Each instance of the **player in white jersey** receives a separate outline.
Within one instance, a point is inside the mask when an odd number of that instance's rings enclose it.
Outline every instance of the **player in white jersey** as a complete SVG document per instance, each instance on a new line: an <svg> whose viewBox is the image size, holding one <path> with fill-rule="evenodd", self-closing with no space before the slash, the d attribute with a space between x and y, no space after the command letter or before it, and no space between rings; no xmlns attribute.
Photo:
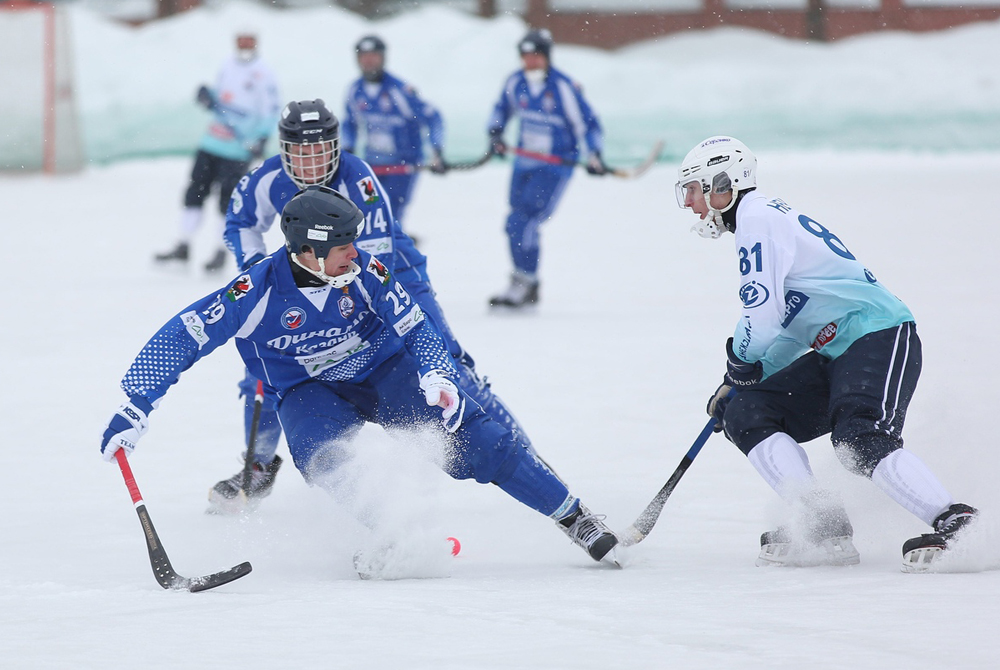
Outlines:
<svg viewBox="0 0 1000 670"><path fill-rule="evenodd" d="M837 496L818 487L802 444L829 432L838 459L851 471L869 478L888 496L932 527L933 531L903 543L905 571L923 571L978 514L976 509L956 501L917 455L903 448L901 433L907 407L915 389L921 366L921 346L912 314L828 228L782 200L756 191L756 158L741 141L719 135L702 142L683 159L676 188L678 205L692 210L700 219L693 229L709 239L733 232L741 276L742 316L726 346L728 362L724 380L707 405L709 413L770 486L794 508L792 523L762 535L758 565L854 564L860 560L852 541L853 529Z"/></svg>
<svg viewBox="0 0 1000 670"><path fill-rule="evenodd" d="M245 31L236 36L236 53L220 68L214 88L200 87L197 94L197 102L213 113L212 121L200 141L185 198L180 227L180 238L173 250L154 256L157 262L187 262L190 254L190 241L201 225L204 202L215 184L219 187L218 206L224 220L232 191L253 161L261 158L267 140L276 124L280 107L276 79L271 69L258 57L256 35ZM222 270L227 254L220 225L217 238L217 249L205 268L209 272Z"/></svg>

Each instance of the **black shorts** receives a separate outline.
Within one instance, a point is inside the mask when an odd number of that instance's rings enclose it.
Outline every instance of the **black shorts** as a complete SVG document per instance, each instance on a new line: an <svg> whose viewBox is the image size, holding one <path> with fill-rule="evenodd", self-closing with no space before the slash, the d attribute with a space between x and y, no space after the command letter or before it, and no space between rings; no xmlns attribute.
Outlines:
<svg viewBox="0 0 1000 670"><path fill-rule="evenodd" d="M831 360L811 351L760 383L738 393L728 405L724 418L726 436L746 454L773 433L784 432L801 444L828 433L843 463L866 477L886 455L902 447L901 433L907 408L916 386L922 363L921 346L914 322L906 322L899 326L871 333L859 339L838 358Z"/></svg>
<svg viewBox="0 0 1000 670"><path fill-rule="evenodd" d="M199 150L196 155L195 163L192 169L189 186L186 191L184 201L185 207L202 207L205 199L209 194L214 184L219 183L219 211L225 216L232 193L239 181L247 171L250 162L227 159Z"/></svg>

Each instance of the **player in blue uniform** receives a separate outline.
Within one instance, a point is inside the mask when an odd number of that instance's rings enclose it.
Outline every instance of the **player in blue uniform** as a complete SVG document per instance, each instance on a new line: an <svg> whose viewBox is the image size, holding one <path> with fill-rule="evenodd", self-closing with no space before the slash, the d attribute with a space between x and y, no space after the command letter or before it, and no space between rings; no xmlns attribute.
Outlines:
<svg viewBox="0 0 1000 670"><path fill-rule="evenodd" d="M362 77L351 84L347 92L346 111L342 126L342 144L345 151L354 153L359 144L361 130L364 134L365 159L373 168L388 196L397 223L401 228L405 220L405 212L418 177L417 166L424 164L424 134L428 136L432 157L427 164L433 173L444 174L448 168L442 157L444 137L443 121L437 109L422 99L412 87L384 70L386 43L376 35L362 37L356 45L357 58Z"/></svg>
<svg viewBox="0 0 1000 670"><path fill-rule="evenodd" d="M451 477L495 484L514 498L555 520L563 531L595 560L616 564L616 536L508 429L493 420L458 385L458 374L440 334L389 267L352 244L367 226L364 214L348 199L329 187L311 186L292 198L281 213L281 227L287 245L249 268L228 286L195 302L167 322L142 349L121 382L128 399L110 419L100 449L108 461L120 447L130 453L148 426L148 415L185 370L232 338L251 373L264 381L270 396L275 397L294 463L308 482L325 487L336 496L335 471L344 458L344 445L369 421L391 430L412 428L416 423L435 431L451 450L444 469Z"/></svg>
<svg viewBox="0 0 1000 670"><path fill-rule="evenodd" d="M227 215L226 240L240 267L246 269L265 256L266 250L263 235L272 225L275 217L300 189L313 185L328 185L354 202L365 218L365 228L354 244L360 249L374 255L391 270L443 335L448 350L458 366L461 386L496 420L518 433L520 439L530 446L530 442L517 421L485 381L476 374L473 361L455 339L437 301L426 270L427 259L417 250L408 236L397 226L385 193L370 167L358 157L340 151L339 122L321 100L290 102L282 112L279 124L280 155L269 158L258 168L242 179L234 192ZM251 497L263 497L269 493L282 459L275 455L281 431L272 401L269 397L261 412L255 452ZM209 500L220 511L226 511L227 502L238 502L242 476L237 474L214 485ZM246 434L250 434L256 378L248 373L240 386L243 398Z"/></svg>
<svg viewBox="0 0 1000 670"><path fill-rule="evenodd" d="M507 78L488 125L491 152L504 156L509 150L503 139L504 130L512 117L520 117L520 128L509 198L511 211L507 219L506 228L514 268L508 289L490 299L490 305L516 308L535 303L539 300L540 227L553 213L572 175L574 165L585 154L588 174L603 176L608 170L601 157L603 137L599 121L576 83L551 65L552 38L548 30L531 30L519 43L518 47L524 67Z"/></svg>
<svg viewBox="0 0 1000 670"><path fill-rule="evenodd" d="M225 63L219 73L213 89L201 85L197 95L197 102L213 113L212 121L200 142L185 197L180 240L173 250L154 256L158 262L187 262L190 250L190 240L201 225L204 202L215 184L219 189L219 211L225 217L231 193L253 159L260 159L267 139L273 131L280 105L275 77L271 69L257 56L257 36L244 32L236 37L237 54ZM217 251L204 268L209 272L223 269L226 253L219 238Z"/></svg>
<svg viewBox="0 0 1000 670"><path fill-rule="evenodd" d="M694 229L706 238L733 232L740 262L742 316L726 347L728 362L724 382L709 401L708 411L769 485L798 511L795 524L762 534L758 564L856 564L860 558L852 542L853 530L841 503L830 493L819 488L801 444L829 433L839 460L851 471L869 478L892 499L932 527L933 532L903 543L904 571L923 571L978 513L973 507L957 502L916 455L902 447L901 429L921 369L921 345L910 309L884 287L832 231L784 201L756 191L756 158L742 142L720 135L703 141L685 157L678 172L677 203L700 216Z"/></svg>

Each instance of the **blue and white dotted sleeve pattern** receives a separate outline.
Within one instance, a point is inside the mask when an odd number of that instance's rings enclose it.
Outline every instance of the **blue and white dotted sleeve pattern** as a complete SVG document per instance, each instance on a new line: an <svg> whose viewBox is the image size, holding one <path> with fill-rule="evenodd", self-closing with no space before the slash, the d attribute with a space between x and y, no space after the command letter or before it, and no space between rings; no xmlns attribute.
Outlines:
<svg viewBox="0 0 1000 670"><path fill-rule="evenodd" d="M174 318L158 331L140 352L122 380L121 387L128 396L139 395L152 403L162 397L170 386L177 382L180 374L192 365L199 356L199 347L197 342L188 335L186 325L178 318Z"/></svg>
<svg viewBox="0 0 1000 670"><path fill-rule="evenodd" d="M421 326L409 332L404 341L406 348L419 362L421 375L433 370L441 370L454 380L459 377L451 356L448 352L442 336L428 319L424 319Z"/></svg>

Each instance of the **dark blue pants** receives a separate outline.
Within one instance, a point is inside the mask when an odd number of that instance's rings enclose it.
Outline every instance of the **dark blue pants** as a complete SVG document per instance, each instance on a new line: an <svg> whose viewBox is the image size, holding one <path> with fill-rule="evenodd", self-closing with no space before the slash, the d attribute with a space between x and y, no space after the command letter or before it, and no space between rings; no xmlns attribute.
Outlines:
<svg viewBox="0 0 1000 670"><path fill-rule="evenodd" d="M420 424L438 432L451 448L444 470L455 479L473 479L481 483L492 482L516 499L546 515L567 510L570 500L567 488L524 444L517 435L488 416L479 405L460 389L465 403L464 419L458 429L450 434L443 428L440 408L428 406L418 383L418 364L408 353L403 350L371 373L367 379L359 383L311 381L288 391L279 406L278 412L295 465L308 481L327 475L343 461L343 442L354 437L366 421L376 423L388 429L408 429Z"/></svg>
<svg viewBox="0 0 1000 670"><path fill-rule="evenodd" d="M730 402L723 417L726 436L746 454L773 433L784 432L801 444L829 433L838 457L847 468L868 477L883 458L903 445L901 434L907 408L918 381L922 362L921 345L914 323L908 322L896 327L874 332L859 339L838 358L830 361L813 350L758 384L740 392Z"/></svg>
<svg viewBox="0 0 1000 670"><path fill-rule="evenodd" d="M418 175L416 173L405 175L387 175L379 177L379 181L385 190L397 225L403 227L405 212L412 195Z"/></svg>
<svg viewBox="0 0 1000 670"><path fill-rule="evenodd" d="M557 165L520 169L516 167L513 172L509 200L511 211L505 224L514 267L517 271L533 275L537 273L540 256L540 227L553 213L566 188L573 171L573 167Z"/></svg>

